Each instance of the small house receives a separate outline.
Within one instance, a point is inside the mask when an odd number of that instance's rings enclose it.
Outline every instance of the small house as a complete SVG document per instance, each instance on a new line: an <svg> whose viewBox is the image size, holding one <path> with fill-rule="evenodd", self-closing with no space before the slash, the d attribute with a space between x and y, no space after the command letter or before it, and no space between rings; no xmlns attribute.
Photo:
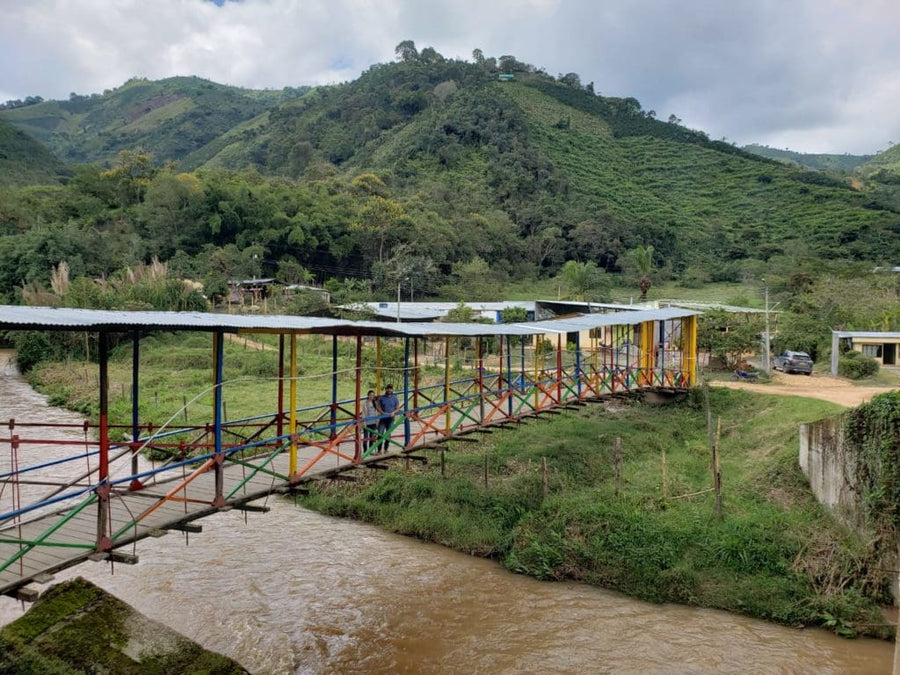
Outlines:
<svg viewBox="0 0 900 675"><path fill-rule="evenodd" d="M832 375L837 375L839 354L849 351L856 351L865 356L871 357L884 366L898 366L898 352L900 352L900 332L854 331L832 331L832 346L831 369Z"/></svg>

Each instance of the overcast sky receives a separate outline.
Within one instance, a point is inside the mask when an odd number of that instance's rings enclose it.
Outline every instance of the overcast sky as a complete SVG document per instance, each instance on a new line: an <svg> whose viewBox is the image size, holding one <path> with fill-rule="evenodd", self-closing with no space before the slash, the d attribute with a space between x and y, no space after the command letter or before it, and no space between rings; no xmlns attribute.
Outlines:
<svg viewBox="0 0 900 675"><path fill-rule="evenodd" d="M70 92L89 94L116 87L134 75L156 79L174 75L197 75L222 83L261 89L350 81L374 63L392 61L396 44L410 38L420 48L431 46L446 57L469 59L476 46L488 56L511 54L552 74L575 72L604 95L633 96L662 120L674 113L688 126L741 145L754 142L805 152L871 154L900 139L900 0L215 0L0 0L0 101L33 95L66 99Z"/></svg>

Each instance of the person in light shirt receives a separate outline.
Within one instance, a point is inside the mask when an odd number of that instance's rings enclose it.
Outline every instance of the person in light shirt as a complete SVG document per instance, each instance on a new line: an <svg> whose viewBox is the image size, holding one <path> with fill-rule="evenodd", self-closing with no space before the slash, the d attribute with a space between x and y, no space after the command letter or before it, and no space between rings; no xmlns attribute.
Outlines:
<svg viewBox="0 0 900 675"><path fill-rule="evenodd" d="M377 406L377 398L374 390L368 390L366 398L362 403L361 415L364 426L363 429L363 452L366 452L375 445L377 438L379 416L379 412Z"/></svg>

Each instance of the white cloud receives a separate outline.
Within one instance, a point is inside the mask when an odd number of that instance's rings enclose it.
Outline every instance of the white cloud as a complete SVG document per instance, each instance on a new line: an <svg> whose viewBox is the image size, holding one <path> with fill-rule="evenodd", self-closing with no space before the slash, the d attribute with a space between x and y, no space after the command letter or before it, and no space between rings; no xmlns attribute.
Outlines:
<svg viewBox="0 0 900 675"><path fill-rule="evenodd" d="M431 45L447 57L468 58L476 46L489 55L511 54L554 73L576 72L606 95L634 96L664 119L675 112L687 125L741 143L758 142L810 151L873 152L900 138L900 90L896 65L900 60L900 43L893 34L900 21L900 3L884 0L855 3L845 0L603 0L330 0L246 0L218 5L202 0L5 0L0 28L0 89L8 99L34 95L64 99L70 92L91 93L118 86L132 76L198 75L222 83L259 88L333 83L353 79L373 63L391 61L395 44L412 38L420 48Z"/></svg>

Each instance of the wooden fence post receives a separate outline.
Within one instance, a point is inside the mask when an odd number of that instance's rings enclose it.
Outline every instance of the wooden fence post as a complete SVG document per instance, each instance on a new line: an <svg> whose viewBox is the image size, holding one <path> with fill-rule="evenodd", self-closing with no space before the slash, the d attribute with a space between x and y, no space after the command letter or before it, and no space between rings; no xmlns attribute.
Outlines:
<svg viewBox="0 0 900 675"><path fill-rule="evenodd" d="M620 494L622 486L622 437L616 436L614 443L614 457L613 455L615 472L615 495L617 498Z"/></svg>
<svg viewBox="0 0 900 675"><path fill-rule="evenodd" d="M721 474L719 456L719 444L721 428L721 418L717 418L715 439L712 448L712 459L716 515L720 520L723 516L723 512L721 485Z"/></svg>
<svg viewBox="0 0 900 675"><path fill-rule="evenodd" d="M543 492L543 496L545 500L548 497L549 489L548 470L546 457L542 457L542 472Z"/></svg>
<svg viewBox="0 0 900 675"><path fill-rule="evenodd" d="M664 446L662 449L662 493L664 498L668 498L668 478L667 459L666 450Z"/></svg>

